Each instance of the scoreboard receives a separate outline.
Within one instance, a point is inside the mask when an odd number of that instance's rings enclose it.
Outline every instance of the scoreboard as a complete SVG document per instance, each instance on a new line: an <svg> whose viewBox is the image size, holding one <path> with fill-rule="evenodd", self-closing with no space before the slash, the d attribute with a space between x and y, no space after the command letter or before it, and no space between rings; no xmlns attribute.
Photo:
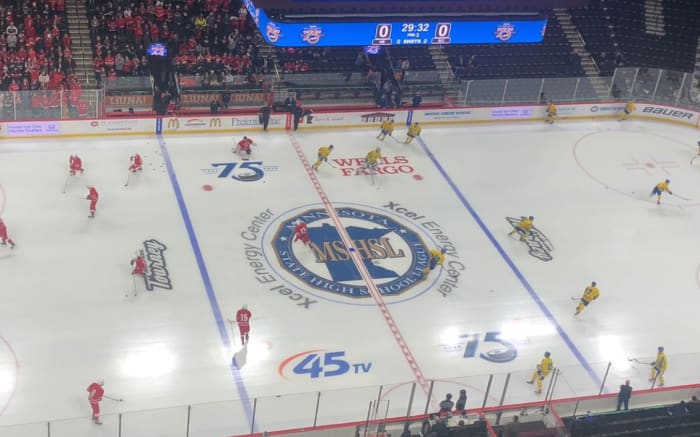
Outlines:
<svg viewBox="0 0 700 437"><path fill-rule="evenodd" d="M491 16L487 19L433 21L429 20L405 21L319 22L299 23L284 22L271 20L263 9L256 8L252 0L243 1L267 42L273 45L283 47L302 47L392 45L477 44L537 43L542 41L546 28L547 20L537 15L530 16L522 15L508 21Z"/></svg>

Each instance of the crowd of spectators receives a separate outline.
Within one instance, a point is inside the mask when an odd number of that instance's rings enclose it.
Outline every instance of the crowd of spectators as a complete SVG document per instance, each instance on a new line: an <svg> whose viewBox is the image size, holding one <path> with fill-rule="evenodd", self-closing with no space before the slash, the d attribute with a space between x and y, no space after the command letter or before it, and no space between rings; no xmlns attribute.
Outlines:
<svg viewBox="0 0 700 437"><path fill-rule="evenodd" d="M152 42L161 42L169 48L176 72L182 76L192 76L205 87L213 88L260 82L259 74L271 70L272 59L258 56L256 28L240 0L188 0L184 1L164 0L88 0L89 25L94 54L94 68L97 79L149 75L147 49Z"/></svg>
<svg viewBox="0 0 700 437"><path fill-rule="evenodd" d="M0 1L0 92L0 107L6 117L8 111L19 112L35 111L57 109L63 104L67 109L80 107L81 112L85 109L81 101L81 92L80 85L74 74L75 63L73 58L71 37L67 30L67 25L64 0L44 0L22 1ZM29 94L22 93L22 91L36 91ZM68 91L64 94L52 91ZM68 97L61 101L60 95Z"/></svg>

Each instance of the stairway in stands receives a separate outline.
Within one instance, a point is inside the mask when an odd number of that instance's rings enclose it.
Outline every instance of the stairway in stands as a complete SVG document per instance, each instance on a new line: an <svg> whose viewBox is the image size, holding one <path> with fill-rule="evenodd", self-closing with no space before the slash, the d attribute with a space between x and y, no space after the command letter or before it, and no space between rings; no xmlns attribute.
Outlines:
<svg viewBox="0 0 700 437"><path fill-rule="evenodd" d="M432 45L428 48L440 80L440 82L445 89L447 96L454 101L458 101L458 80L456 79L449 62L448 56L445 52L443 45Z"/></svg>
<svg viewBox="0 0 700 437"><path fill-rule="evenodd" d="M662 0L644 0L645 31L648 34L662 37L666 35L663 4Z"/></svg>
<svg viewBox="0 0 700 437"><path fill-rule="evenodd" d="M592 55L585 49L585 42L573 21L571 15L566 8L560 8L553 9L555 17L559 22L564 33L574 53L580 57L581 61L581 65L594 90L599 98L603 99L609 96L610 91L606 82L600 75L600 71Z"/></svg>
<svg viewBox="0 0 700 437"><path fill-rule="evenodd" d="M66 0L66 10L68 22L68 27L72 41L73 58L76 64L75 73L83 88L94 88L96 85L96 81L93 68L93 60L91 43L89 31L89 21L86 6L84 0Z"/></svg>

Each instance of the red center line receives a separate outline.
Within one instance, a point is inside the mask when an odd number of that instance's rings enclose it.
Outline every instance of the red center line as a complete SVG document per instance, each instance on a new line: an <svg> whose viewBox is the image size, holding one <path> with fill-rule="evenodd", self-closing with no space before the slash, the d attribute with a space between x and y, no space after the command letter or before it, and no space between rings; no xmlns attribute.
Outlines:
<svg viewBox="0 0 700 437"><path fill-rule="evenodd" d="M354 264L368 288L368 290L381 312L396 342L409 365L415 378L427 396L429 395L429 385L400 331L371 276L358 252L355 249L352 241L326 194L295 136L289 133L290 140L314 187L331 219L334 223L339 234L343 242L348 249Z"/></svg>

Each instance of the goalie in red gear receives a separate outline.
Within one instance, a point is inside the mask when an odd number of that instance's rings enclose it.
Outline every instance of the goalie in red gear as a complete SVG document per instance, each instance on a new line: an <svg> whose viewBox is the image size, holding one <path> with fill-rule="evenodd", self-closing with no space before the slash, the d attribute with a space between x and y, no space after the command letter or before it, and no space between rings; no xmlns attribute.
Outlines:
<svg viewBox="0 0 700 437"><path fill-rule="evenodd" d="M89 217L94 219L96 209L96 205L99 198L99 195L96 189L92 186L88 186L87 189L88 187L89 192L86 198L86 199L91 201L90 202L89 207L90 213Z"/></svg>
<svg viewBox="0 0 700 437"><path fill-rule="evenodd" d="M246 156L242 159L248 159L251 154L251 147L254 143L252 139L251 139L246 136L244 136L242 140L237 143L237 153L242 156Z"/></svg>
<svg viewBox="0 0 700 437"><path fill-rule="evenodd" d="M130 160L131 164L129 168L130 173L131 172L142 171L142 160L141 156L137 153L136 153L130 157Z"/></svg>
<svg viewBox="0 0 700 437"><path fill-rule="evenodd" d="M69 171L71 176L74 176L77 172L84 173L84 170L82 166L82 162L81 158L77 155L71 155L69 159Z"/></svg>
<svg viewBox="0 0 700 437"><path fill-rule="evenodd" d="M8 237L7 228L1 217L0 220L0 245L6 245L8 242L10 245L10 249L14 248L15 244L12 240L12 239Z"/></svg>
<svg viewBox="0 0 700 437"><path fill-rule="evenodd" d="M132 259L130 263L133 268L132 275L137 275L142 276L146 275L147 265L142 251L140 251L138 255L133 259Z"/></svg>
<svg viewBox="0 0 700 437"><path fill-rule="evenodd" d="M310 241L310 238L308 234L308 228L306 224L300 221L295 227L294 231L295 235L294 242L301 240L305 245L308 245Z"/></svg>

